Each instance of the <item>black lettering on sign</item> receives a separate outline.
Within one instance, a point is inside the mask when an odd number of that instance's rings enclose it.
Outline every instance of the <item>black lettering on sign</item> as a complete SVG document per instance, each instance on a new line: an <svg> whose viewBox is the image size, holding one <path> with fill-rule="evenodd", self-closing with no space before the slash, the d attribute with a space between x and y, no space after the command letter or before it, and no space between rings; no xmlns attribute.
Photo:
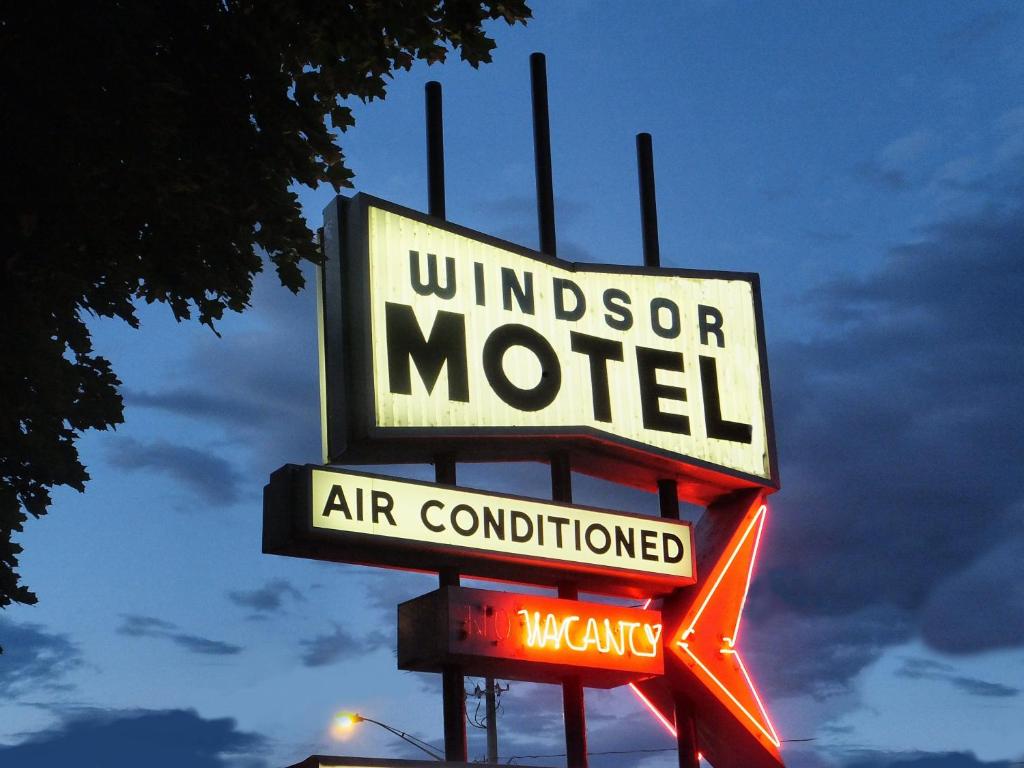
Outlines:
<svg viewBox="0 0 1024 768"><path fill-rule="evenodd" d="M709 335L715 335L716 347L723 348L725 344L723 325L724 321L721 313L716 307L705 305L698 305L699 328L700 342L703 345L707 345Z"/></svg>
<svg viewBox="0 0 1024 768"><path fill-rule="evenodd" d="M554 278L553 283L554 309L555 318L560 320L577 321L586 313L586 300L584 294L577 284L568 279ZM566 290L574 296L574 304L572 309L567 309L565 305L565 294Z"/></svg>
<svg viewBox="0 0 1024 768"><path fill-rule="evenodd" d="M592 523L586 528L585 537L586 543L589 549L596 554L603 554L608 551L612 543L612 538L607 528L603 525L599 523ZM600 544L595 543L593 533L598 532L603 539Z"/></svg>
<svg viewBox="0 0 1024 768"><path fill-rule="evenodd" d="M477 306L485 306L486 302L486 297L484 277L484 271L483 264L474 261L475 298Z"/></svg>
<svg viewBox="0 0 1024 768"><path fill-rule="evenodd" d="M463 315L446 311L438 311L427 340L423 335L412 308L406 305L387 302L385 308L389 382L391 392L397 394L412 394L410 363L411 358L428 392L432 392L443 367L447 364L448 396L450 401L469 402L468 372L467 368L465 320Z"/></svg>
<svg viewBox="0 0 1024 768"><path fill-rule="evenodd" d="M748 424L726 420L722 418L716 358L700 355L699 359L706 428L708 437L726 440L739 443L748 444L752 443L752 426Z"/></svg>
<svg viewBox="0 0 1024 768"><path fill-rule="evenodd" d="M607 312L604 317L607 325L613 329L623 331L629 330L633 323L632 313L628 308L630 301L628 294L621 290L612 288L604 291L603 296L603 302Z"/></svg>
<svg viewBox="0 0 1024 768"><path fill-rule="evenodd" d="M428 510L436 509L443 510L444 504L437 500L428 500L421 506L421 521L426 528L435 533L442 533L446 527L442 524L435 524L430 521L428 517Z"/></svg>
<svg viewBox="0 0 1024 768"><path fill-rule="evenodd" d="M657 561L658 558L656 553L657 543L657 533L653 530L641 530L641 558L648 561Z"/></svg>
<svg viewBox="0 0 1024 768"><path fill-rule="evenodd" d="M571 521L567 518L554 516L549 516L548 520L555 525L555 537L556 545L560 550L563 546L563 528Z"/></svg>
<svg viewBox="0 0 1024 768"><path fill-rule="evenodd" d="M444 288L440 285L438 279L437 256L431 253L427 253L427 282L422 281L420 266L420 255L417 251L409 250L411 284L416 293L423 296L434 294L443 299L451 299L456 293L455 262L452 257L445 257L445 274L446 280Z"/></svg>
<svg viewBox="0 0 1024 768"><path fill-rule="evenodd" d="M479 518L476 511L468 505L464 504L458 504L451 510L451 526L457 533L463 536L473 536L479 527ZM460 525L459 514L464 513L463 518L469 517L466 525Z"/></svg>
<svg viewBox="0 0 1024 768"><path fill-rule="evenodd" d="M662 544L663 562L670 564L676 563L681 561L685 552L684 545L680 538L673 533L669 532L662 532Z"/></svg>
<svg viewBox="0 0 1024 768"><path fill-rule="evenodd" d="M650 316L652 330L659 336L666 339L673 339L678 337L680 333L680 315L678 305L674 302L665 298L656 298L651 301L650 308ZM667 310L669 323L665 326L662 322L662 310Z"/></svg>
<svg viewBox="0 0 1024 768"><path fill-rule="evenodd" d="M342 486L338 484L333 484L322 512L322 516L329 516L331 512L340 511L348 521L353 519Z"/></svg>
<svg viewBox="0 0 1024 768"><path fill-rule="evenodd" d="M505 514L505 510L501 508L497 508L496 512L486 505L483 509L483 532L485 538L490 538L492 534L499 540L503 541L506 535Z"/></svg>
<svg viewBox="0 0 1024 768"><path fill-rule="evenodd" d="M385 491L373 490L371 495L372 509L372 522L377 525L380 516L384 516L392 527L396 525L391 513L394 506L394 501L392 496Z"/></svg>
<svg viewBox="0 0 1024 768"><path fill-rule="evenodd" d="M514 294L520 311L526 314L533 315L535 311L535 306L533 288L533 274L529 272L524 272L522 285L512 268L501 267L501 276L503 308L507 311L512 311L512 298Z"/></svg>
<svg viewBox="0 0 1024 768"><path fill-rule="evenodd" d="M589 359L592 392L593 414L595 419L606 423L612 421L607 364L609 360L623 361L623 347L622 343L573 331L570 332L571 348L575 352L587 355Z"/></svg>
<svg viewBox="0 0 1024 768"><path fill-rule="evenodd" d="M685 388L657 383L656 371L684 372L682 353L654 349L638 346L636 352L643 424L645 428L680 434L690 434L689 418L684 415L668 413L661 410L660 399L666 399L687 402L687 394Z"/></svg>
<svg viewBox="0 0 1024 768"><path fill-rule="evenodd" d="M561 369L556 353L548 341L535 330L521 324L507 324L498 327L488 336L483 349L483 366L486 377L492 389L505 403L521 411L535 411L543 409L553 402L561 387ZM520 388L509 379L504 368L504 358L507 351L514 346L524 347L536 356L540 364L542 373L539 382L530 389Z"/></svg>
<svg viewBox="0 0 1024 768"><path fill-rule="evenodd" d="M521 543L529 541L533 536L533 520L526 514L517 510L511 510L510 514L511 522L511 541Z"/></svg>
<svg viewBox="0 0 1024 768"><path fill-rule="evenodd" d="M624 553L631 558L635 558L635 530L632 528L624 528L621 526L615 526L615 552L617 556L622 557Z"/></svg>

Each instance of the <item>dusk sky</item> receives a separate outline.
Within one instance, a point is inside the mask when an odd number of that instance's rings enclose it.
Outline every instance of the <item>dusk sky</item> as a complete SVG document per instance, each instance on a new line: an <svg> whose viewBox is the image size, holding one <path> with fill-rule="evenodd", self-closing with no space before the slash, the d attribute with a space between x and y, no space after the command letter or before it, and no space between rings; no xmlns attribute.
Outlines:
<svg viewBox="0 0 1024 768"><path fill-rule="evenodd" d="M642 261L634 136L653 134L663 266L760 272L782 489L769 499L769 514L744 625L746 661L769 706L791 768L1001 768L1024 764L1024 136L1024 5L1007 2L726 3L537 3L528 27L495 26L495 62L475 70L457 61L397 74L383 102L353 105L357 122L341 140L359 191L425 211L424 82L443 83L448 220L533 248L537 248L528 58L534 50L547 54L559 256L567 260L638 265ZM136 766L143 749L150 767L282 768L313 754L421 757L387 732L364 724L341 742L329 732L336 711L354 710L442 745L440 677L395 668L395 604L436 588L436 577L261 554L262 489L274 468L320 460L315 295L281 289L272 270L257 280L252 311L223 320L219 337L195 323L178 325L165 305L140 307L141 331L111 320L92 322L97 351L111 359L126 396L125 423L113 432L86 434L79 446L92 478L84 494L58 489L50 513L21 533L23 578L40 603L0 611L0 766ZM593 767L660 768L677 765L673 741L625 689L586 692ZM499 717L500 761L526 765L565 765L559 688L512 682ZM551 493L546 465L459 465L460 484L545 498ZM657 515L657 497L576 475L573 498L578 503ZM332 189L298 189L311 228L319 227ZM384 472L431 479L430 465L384 468ZM484 755L483 732L470 727L470 759Z"/></svg>

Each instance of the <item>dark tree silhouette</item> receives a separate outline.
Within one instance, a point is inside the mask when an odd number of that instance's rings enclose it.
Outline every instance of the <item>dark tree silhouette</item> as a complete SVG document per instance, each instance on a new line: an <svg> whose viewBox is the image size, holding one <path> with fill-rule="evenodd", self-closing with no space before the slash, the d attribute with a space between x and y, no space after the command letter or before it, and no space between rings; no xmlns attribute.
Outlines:
<svg viewBox="0 0 1024 768"><path fill-rule="evenodd" d="M46 513L52 487L65 485L82 491L88 477L75 445L84 429L105 429L123 421L119 382L108 361L94 352L84 317L118 317L137 328L136 301L167 303L178 321L194 317L212 328L226 310L245 310L265 252L285 286L296 292L303 285L298 262L318 259L313 235L302 216L291 184L352 186L335 129L345 130L354 121L342 99L383 99L388 78L418 61L441 62L453 50L474 67L489 60L494 44L484 28L489 19L523 24L531 14L524 0L101 0L87 3L38 0L6 3L0 9L0 66L4 93L0 137L3 177L0 213L0 605L36 602L16 571L19 546L10 539L28 517Z"/></svg>

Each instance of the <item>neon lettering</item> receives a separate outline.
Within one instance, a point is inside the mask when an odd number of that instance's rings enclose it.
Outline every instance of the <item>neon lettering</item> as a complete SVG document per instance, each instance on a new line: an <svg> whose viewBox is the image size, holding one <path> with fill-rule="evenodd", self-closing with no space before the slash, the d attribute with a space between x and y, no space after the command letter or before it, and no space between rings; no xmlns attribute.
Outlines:
<svg viewBox="0 0 1024 768"><path fill-rule="evenodd" d="M524 630L523 641L528 648L559 650L565 649L578 653L594 652L617 656L633 656L653 658L658 655L662 630L661 623L647 623L628 620L588 617L584 623L579 615L557 616L553 613L520 609L517 613L522 619Z"/></svg>

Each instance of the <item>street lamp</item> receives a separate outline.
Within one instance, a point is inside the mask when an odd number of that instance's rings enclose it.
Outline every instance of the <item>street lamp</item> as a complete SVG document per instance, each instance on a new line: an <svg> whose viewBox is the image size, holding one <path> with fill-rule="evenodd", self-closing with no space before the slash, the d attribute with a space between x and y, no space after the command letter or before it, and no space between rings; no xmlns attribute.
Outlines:
<svg viewBox="0 0 1024 768"><path fill-rule="evenodd" d="M379 721L356 713L340 712L334 717L334 727L336 731L347 731L360 722L369 722L386 730L431 756L434 760L442 762L446 759L435 747L405 732Z"/></svg>

